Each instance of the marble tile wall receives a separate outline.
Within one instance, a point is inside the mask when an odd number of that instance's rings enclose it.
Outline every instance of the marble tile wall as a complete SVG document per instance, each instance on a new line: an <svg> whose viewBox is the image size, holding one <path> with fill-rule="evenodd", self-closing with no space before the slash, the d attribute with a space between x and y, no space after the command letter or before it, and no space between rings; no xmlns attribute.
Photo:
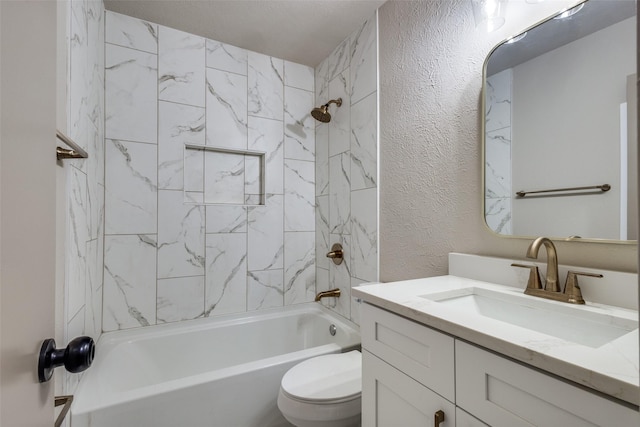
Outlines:
<svg viewBox="0 0 640 427"><path fill-rule="evenodd" d="M104 292L103 329L107 331L294 304L313 300L316 290L315 124L309 113L314 105L314 70L309 67L274 58L115 13L107 12L105 50L106 119L105 146L106 163L104 253ZM185 144L265 152L265 205L252 207L260 196L255 157L222 154L217 152L184 149ZM360 55L365 63L369 58L364 50ZM365 228L371 220L362 218ZM369 114L364 108L362 121Z"/></svg>
<svg viewBox="0 0 640 427"><path fill-rule="evenodd" d="M331 105L330 110L333 119L327 124L316 122L315 206L316 274L317 291L340 288L342 292L341 297L324 299L323 303L342 315L359 323L359 302L351 297L351 288L360 284L378 281L378 136L377 13L368 20L345 40L315 69L316 105L322 105L331 99L342 98L342 106ZM341 243L346 255L343 263L338 266L325 256L333 243Z"/></svg>
<svg viewBox="0 0 640 427"><path fill-rule="evenodd" d="M86 160L66 160L58 165L65 169L66 214L64 303L63 314L65 343L78 336L87 335L97 340L102 332L103 247L104 233L103 229L105 180L104 163L104 6L102 1L76 0L65 3L67 55L67 120L65 132L90 155ZM70 374L63 372L62 389L63 394L73 394L82 374Z"/></svg>
<svg viewBox="0 0 640 427"><path fill-rule="evenodd" d="M511 177L511 124L512 70L508 69L487 78L486 133L485 166L485 215L488 226L498 234L512 234L512 212L511 205L513 193Z"/></svg>

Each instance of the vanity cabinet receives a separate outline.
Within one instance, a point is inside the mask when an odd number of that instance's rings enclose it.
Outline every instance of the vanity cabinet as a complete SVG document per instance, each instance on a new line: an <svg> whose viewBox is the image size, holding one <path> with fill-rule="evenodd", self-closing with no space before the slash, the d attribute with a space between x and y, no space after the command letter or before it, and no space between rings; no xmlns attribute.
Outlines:
<svg viewBox="0 0 640 427"><path fill-rule="evenodd" d="M630 427L638 424L638 411L542 372L462 341L421 324L366 303L362 306L361 327L363 354L362 427L437 426L433 415L438 411L444 411L445 418L440 427L457 427L606 426Z"/></svg>

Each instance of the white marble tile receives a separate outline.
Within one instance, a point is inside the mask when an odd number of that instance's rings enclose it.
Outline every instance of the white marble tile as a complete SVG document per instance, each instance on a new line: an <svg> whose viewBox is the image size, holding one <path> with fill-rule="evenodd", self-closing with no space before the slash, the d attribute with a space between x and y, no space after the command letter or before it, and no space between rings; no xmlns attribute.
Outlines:
<svg viewBox="0 0 640 427"><path fill-rule="evenodd" d="M511 179L512 175L511 170L511 127L506 127L501 129L487 132L485 144L485 197L490 198L500 198L511 197L513 192Z"/></svg>
<svg viewBox="0 0 640 427"><path fill-rule="evenodd" d="M104 294L103 329L109 331L156 324L156 235L124 235L122 236L105 236Z"/></svg>
<svg viewBox="0 0 640 427"><path fill-rule="evenodd" d="M207 121L207 133L206 140L207 144L221 147L247 149L247 77L213 69L207 69L206 113Z"/></svg>
<svg viewBox="0 0 640 427"><path fill-rule="evenodd" d="M284 179L283 175L284 161L284 149L283 122L275 120L256 117L249 117L248 137L249 139L249 149L252 150L265 152L265 192L269 194L283 194L284 190Z"/></svg>
<svg viewBox="0 0 640 427"><path fill-rule="evenodd" d="M284 184L284 215L285 231L314 231L315 227L315 184L314 180L315 170L315 166L313 162L285 159Z"/></svg>
<svg viewBox="0 0 640 427"><path fill-rule="evenodd" d="M66 209L67 229L66 245L67 250L65 272L66 304L67 318L73 317L81 310L85 303L85 296L87 280L87 248L86 244L89 239L88 229L87 194L87 176L72 166L67 169L67 186L69 193Z"/></svg>
<svg viewBox="0 0 640 427"><path fill-rule="evenodd" d="M106 140L105 230L106 234L153 234L157 232L157 145L113 140Z"/></svg>
<svg viewBox="0 0 640 427"><path fill-rule="evenodd" d="M314 79L315 77L313 68L305 65L295 63L288 61L284 61L284 85L312 92L314 91Z"/></svg>
<svg viewBox="0 0 640 427"><path fill-rule="evenodd" d="M325 58L314 70L315 74L314 82L315 90L315 106L320 106L328 101L328 89L329 80L328 76L329 58ZM320 125L319 121L316 125Z"/></svg>
<svg viewBox="0 0 640 427"><path fill-rule="evenodd" d="M349 153L344 153L331 157L329 161L330 181L329 202L330 207L329 216L330 233L341 234L350 234L350 209L351 205L350 198L351 194L350 187L350 170L351 162Z"/></svg>
<svg viewBox="0 0 640 427"><path fill-rule="evenodd" d="M105 206L104 202L105 198L105 193L104 186L97 183L97 177L89 172L87 179L87 231L89 240L99 238L104 232L104 224Z"/></svg>
<svg viewBox="0 0 640 427"><path fill-rule="evenodd" d="M317 254L316 259L316 263L320 268L329 269L330 265L330 259L326 257L326 253L330 251L331 246L329 232L329 195L316 197L315 225L316 241L316 248Z"/></svg>
<svg viewBox="0 0 640 427"><path fill-rule="evenodd" d="M328 126L316 126L315 136L316 156L315 160L316 168L316 195L329 195L329 130Z"/></svg>
<svg viewBox="0 0 640 427"><path fill-rule="evenodd" d="M249 311L276 307L281 307L284 305L283 290L283 270L279 269L278 270L250 271L247 274L247 308Z"/></svg>
<svg viewBox="0 0 640 427"><path fill-rule="evenodd" d="M186 277L166 279L159 279L157 283L157 324L164 323L195 319L203 316L204 308L204 295L205 281L204 276L196 276L194 277Z"/></svg>
<svg viewBox="0 0 640 427"><path fill-rule="evenodd" d="M245 166L244 164L245 172L245 195L257 196L261 196L263 192L262 189L262 181L261 160L259 156L251 155L245 155L244 158Z"/></svg>
<svg viewBox="0 0 640 427"><path fill-rule="evenodd" d="M330 239L331 243L341 243L345 256L343 261L340 265L330 264L329 273L329 289L339 288L341 291L341 296L338 298L329 298L323 299L323 304L329 307L339 314L350 319L351 301L351 277L350 270L351 236L331 234Z"/></svg>
<svg viewBox="0 0 640 427"><path fill-rule="evenodd" d="M205 106L205 39L194 35L160 25L158 43L158 93L159 99L203 107Z"/></svg>
<svg viewBox="0 0 640 427"><path fill-rule="evenodd" d="M245 196L245 163L243 155L228 153L209 151L205 151L205 203L244 204Z"/></svg>
<svg viewBox="0 0 640 427"><path fill-rule="evenodd" d="M288 305L313 301L315 296L315 234L312 230L311 232L285 232L284 237L284 304Z"/></svg>
<svg viewBox="0 0 640 427"><path fill-rule="evenodd" d="M223 43L208 39L206 42L206 66L208 67L243 75L247 76L247 51L244 49Z"/></svg>
<svg viewBox="0 0 640 427"><path fill-rule="evenodd" d="M314 106L314 96L312 92L290 87L285 87L284 94L284 118L285 140L285 158L303 160L314 161L315 157L315 120L310 113Z"/></svg>
<svg viewBox="0 0 640 427"><path fill-rule="evenodd" d="M267 195L265 206L248 208L248 270L283 269L284 244L283 205L283 195Z"/></svg>
<svg viewBox="0 0 640 427"><path fill-rule="evenodd" d="M492 131L511 126L511 111L512 89L512 70L508 69L487 78L486 93L486 106L485 131Z"/></svg>
<svg viewBox="0 0 640 427"><path fill-rule="evenodd" d="M279 120L283 120L283 77L284 61L280 59L275 58L253 52L248 52L248 109L249 115Z"/></svg>
<svg viewBox="0 0 640 427"><path fill-rule="evenodd" d="M157 24L151 23L121 14L109 11L106 11L106 42L151 53L157 53L158 47L158 28Z"/></svg>
<svg viewBox="0 0 640 427"><path fill-rule="evenodd" d="M316 268L316 293L323 291L329 290L329 270L321 268Z"/></svg>
<svg viewBox="0 0 640 427"><path fill-rule="evenodd" d="M194 191L185 191L184 194L184 203L191 204L197 204L201 205L205 204L204 199L204 192Z"/></svg>
<svg viewBox="0 0 640 427"><path fill-rule="evenodd" d="M204 276L205 260L205 229L204 206L189 204L184 204L184 196L181 191L169 190L159 190L158 195L158 279L188 276Z"/></svg>
<svg viewBox="0 0 640 427"><path fill-rule="evenodd" d="M348 37L339 44L333 51L328 58L327 78L330 81L347 69L349 67L351 59L351 38Z"/></svg>
<svg viewBox="0 0 640 427"><path fill-rule="evenodd" d="M261 195L257 194L246 194L245 197L245 204L248 205L264 205L264 199Z"/></svg>
<svg viewBox="0 0 640 427"><path fill-rule="evenodd" d="M351 265L351 276L368 281L378 281L378 193L377 188L371 188L369 189L354 191L351 194Z"/></svg>
<svg viewBox="0 0 640 427"><path fill-rule="evenodd" d="M205 164L205 151L201 149L193 149L183 146L182 149L183 159L181 160L183 163L183 175L181 178L184 186L185 196L185 202L190 198L185 194L201 193L198 201L191 200L195 202L204 203Z"/></svg>
<svg viewBox="0 0 640 427"><path fill-rule="evenodd" d="M169 102L160 101L158 109L159 118L158 139L158 189L185 190L184 175L188 173L191 169L184 170L185 156L185 144L205 145L205 109L203 108ZM201 192L203 179L201 171L199 180ZM203 162L202 152L198 152L200 159ZM190 187L191 191L196 191L194 187Z"/></svg>
<svg viewBox="0 0 640 427"><path fill-rule="evenodd" d="M88 1L89 8L87 29L88 67L89 71L88 80L89 87L87 89L88 95L88 114L90 120L103 138L104 128L104 104L105 60L105 11L103 1Z"/></svg>
<svg viewBox="0 0 640 427"><path fill-rule="evenodd" d="M359 30L354 34L352 44L352 57L350 65L351 87L351 102L355 103L377 90L377 70L378 66L377 61L377 11L371 18L367 20Z"/></svg>
<svg viewBox="0 0 640 427"><path fill-rule="evenodd" d="M350 149L351 128L351 114L349 88L349 73L347 69L345 72L338 75L329 83L329 95L330 99L342 99L342 106L339 107L335 104L330 104L329 111L331 115L331 120L327 125L329 129L329 157L345 152Z"/></svg>
<svg viewBox="0 0 640 427"><path fill-rule="evenodd" d="M103 255L104 252L103 247L104 238L92 240L86 243L87 265L87 271L86 276L88 281L85 287L85 333L95 339L99 337L102 331L102 311L103 299L102 294L104 260Z"/></svg>
<svg viewBox="0 0 640 427"><path fill-rule="evenodd" d="M87 137L88 125L87 118L89 110L90 85L91 71L89 67L88 24L88 12L86 2L71 2L69 9L70 13L69 28L69 68L68 72L69 122L68 133L83 149L87 150ZM81 170L85 165L78 165Z"/></svg>
<svg viewBox="0 0 640 427"><path fill-rule="evenodd" d="M224 206L210 205L206 207L206 233L247 233L247 208L240 206Z"/></svg>
<svg viewBox="0 0 640 427"><path fill-rule="evenodd" d="M489 228L497 233L510 235L512 232L512 208L511 206L512 198L492 198L490 199L485 199L485 216L486 222Z"/></svg>
<svg viewBox="0 0 640 427"><path fill-rule="evenodd" d="M106 116L105 133L105 138L118 139L131 141L157 143L157 56L152 54L108 44L106 48L105 75L105 112Z"/></svg>
<svg viewBox="0 0 640 427"><path fill-rule="evenodd" d="M374 93L352 106L351 111L351 190L376 187L377 183L377 93Z"/></svg>
<svg viewBox="0 0 640 427"><path fill-rule="evenodd" d="M206 258L207 262L206 271L205 316L242 312L246 311L247 305L247 237L245 233L235 233L231 234L207 234L206 239Z"/></svg>

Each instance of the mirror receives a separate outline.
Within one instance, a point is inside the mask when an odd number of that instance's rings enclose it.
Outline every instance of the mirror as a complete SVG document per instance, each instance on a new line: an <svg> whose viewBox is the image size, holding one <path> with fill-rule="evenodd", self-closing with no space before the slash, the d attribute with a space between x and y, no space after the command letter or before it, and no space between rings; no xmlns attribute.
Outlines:
<svg viewBox="0 0 640 427"><path fill-rule="evenodd" d="M496 47L486 60L484 74L484 212L487 225L498 234L518 236L553 236L558 239L602 239L617 241L637 240L637 161L636 32L636 2L627 0L589 0L551 18Z"/></svg>

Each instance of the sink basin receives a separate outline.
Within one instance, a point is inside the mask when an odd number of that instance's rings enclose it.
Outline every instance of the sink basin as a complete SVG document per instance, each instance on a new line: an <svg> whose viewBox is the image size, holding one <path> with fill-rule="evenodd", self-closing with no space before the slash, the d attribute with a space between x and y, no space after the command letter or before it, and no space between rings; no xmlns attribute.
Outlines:
<svg viewBox="0 0 640 427"><path fill-rule="evenodd" d="M588 347L597 348L633 331L638 328L638 319L622 310L614 310L585 306L577 306L507 291L503 292L489 289L473 287L459 289L424 295L422 297L467 314L478 315L521 327Z"/></svg>

